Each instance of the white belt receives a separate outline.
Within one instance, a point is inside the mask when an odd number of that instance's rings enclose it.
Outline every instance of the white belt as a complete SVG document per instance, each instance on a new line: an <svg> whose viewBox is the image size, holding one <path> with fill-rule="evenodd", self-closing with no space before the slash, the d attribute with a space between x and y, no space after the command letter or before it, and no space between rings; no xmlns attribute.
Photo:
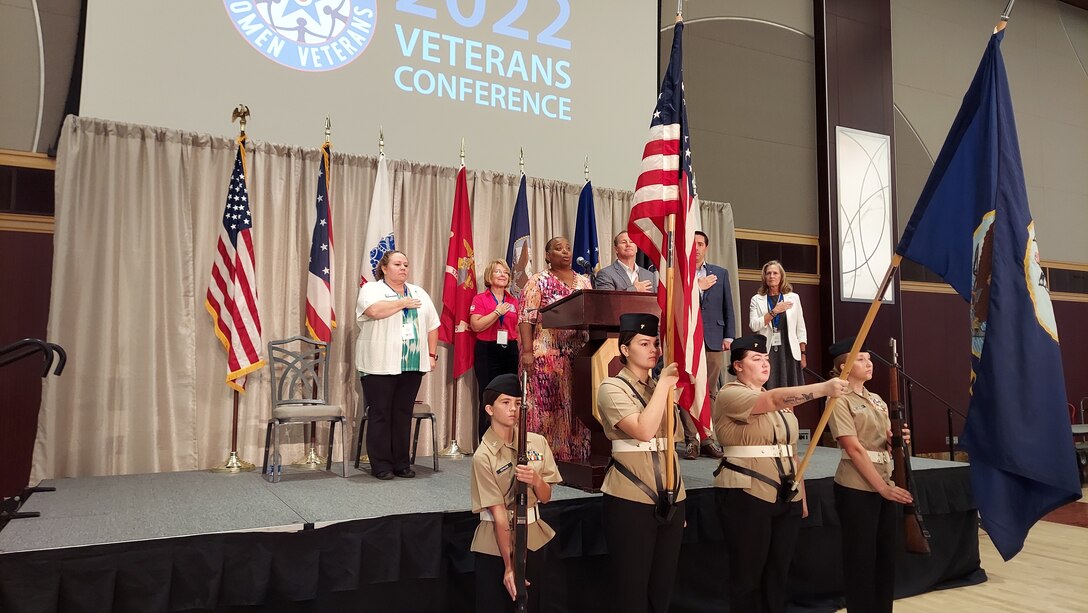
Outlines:
<svg viewBox="0 0 1088 613"><path fill-rule="evenodd" d="M761 446L726 446L721 449L725 457L739 458L776 457L794 457L795 454L793 445L765 445Z"/></svg>
<svg viewBox="0 0 1088 613"><path fill-rule="evenodd" d="M870 459L875 464L884 464L891 463L892 460L890 452L884 451L878 452L865 450ZM845 459L851 459L847 450L843 449L842 452L842 457Z"/></svg>
<svg viewBox="0 0 1088 613"><path fill-rule="evenodd" d="M619 439L611 441L612 449L613 452L644 452L649 451L654 452L667 450L668 444L668 438L656 438L644 442L631 439Z"/></svg>
<svg viewBox="0 0 1088 613"><path fill-rule="evenodd" d="M527 508L527 523L530 524L536 522L538 518L538 513L537 506L535 505L532 507ZM493 522L494 518L489 509L485 509L479 513L481 521L488 521ZM513 511L507 511L511 518L511 523L513 523Z"/></svg>

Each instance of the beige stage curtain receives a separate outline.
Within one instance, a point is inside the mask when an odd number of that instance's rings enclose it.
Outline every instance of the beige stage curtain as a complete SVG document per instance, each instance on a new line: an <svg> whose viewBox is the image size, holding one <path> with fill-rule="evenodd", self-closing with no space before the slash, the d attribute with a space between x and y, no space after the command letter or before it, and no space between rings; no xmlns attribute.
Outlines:
<svg viewBox="0 0 1088 613"><path fill-rule="evenodd" d="M203 305L235 150L234 139L70 116L64 124L57 163L54 266L47 338L66 347L70 360L63 377L45 379L31 479L205 469L222 464L229 450L232 395L225 383L226 358ZM305 283L320 150L250 141L247 149L248 180L254 224L257 286L264 341L304 334ZM331 180L335 249L334 303L338 318L331 358L332 401L346 407L349 449L353 446L360 405L360 388L352 362L357 328L353 319L368 212L376 171L375 157L336 153L334 137ZM394 218L397 243L411 261L410 281L425 287L439 309L457 168L398 161L391 163L394 187ZM468 182L472 206L477 273L492 259L504 257L519 176L472 169L470 152ZM476 384L470 372L453 384L449 350L441 349L439 369L425 377L419 398L430 403L437 415L439 445L448 443L453 408L458 414L456 439L466 449L474 443ZM535 267L541 269L545 241L556 234L571 238L581 184L527 178ZM240 401L239 450L242 458L260 464L271 400L267 368L251 374ZM594 188L602 263L612 261L612 236L626 225L632 198L630 191ZM712 238L713 260L736 270L730 205L703 203L703 224ZM301 426L289 436L285 461L303 453ZM419 454L430 454L429 432L422 432ZM315 128L315 145L320 145L321 127ZM572 158L572 167L580 174L581 162Z"/></svg>

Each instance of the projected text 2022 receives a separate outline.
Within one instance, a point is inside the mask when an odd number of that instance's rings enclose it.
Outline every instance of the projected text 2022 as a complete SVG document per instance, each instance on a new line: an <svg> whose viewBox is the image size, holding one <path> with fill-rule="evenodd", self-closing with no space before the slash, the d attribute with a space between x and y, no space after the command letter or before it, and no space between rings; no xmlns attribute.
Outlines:
<svg viewBox="0 0 1088 613"><path fill-rule="evenodd" d="M550 22L542 23L535 34L536 46L516 42L530 40L530 30L519 26L528 4L527 0L469 0L471 11L464 11L459 0L446 0L442 12L436 7L442 0L397 0L396 9L400 14L394 26L398 46L404 63L394 68L392 76L396 87L404 92L563 121L572 120L572 64L563 51L571 49L571 41L561 36L570 16L569 1L553 0L557 12ZM486 42L483 38L495 39L495 34L500 35L499 42ZM502 37L511 39L509 45L502 43Z"/></svg>

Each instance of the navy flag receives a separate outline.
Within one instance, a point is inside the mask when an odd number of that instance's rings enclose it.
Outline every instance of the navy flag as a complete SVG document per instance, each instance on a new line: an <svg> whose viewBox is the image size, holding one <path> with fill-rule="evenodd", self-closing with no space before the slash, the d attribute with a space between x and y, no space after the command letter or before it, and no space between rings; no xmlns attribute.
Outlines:
<svg viewBox="0 0 1088 613"><path fill-rule="evenodd" d="M576 272L586 275L596 274L599 263L599 249L592 188L591 182L587 180L582 189L580 194L577 213L575 235L573 247L573 255L574 261L572 266Z"/></svg>
<svg viewBox="0 0 1088 613"><path fill-rule="evenodd" d="M1018 554L1030 528L1048 512L1081 496L1065 397L1066 391L1054 314L1029 209L1007 77L1000 49L1004 32L994 33L897 249L897 253L941 275L971 306L972 348L972 380L970 408L961 443L970 456L972 487L983 526L1005 561Z"/></svg>
<svg viewBox="0 0 1088 613"><path fill-rule="evenodd" d="M523 172L521 176L512 218L506 260L512 274L509 290L516 296L520 296L522 290L533 273L530 225L526 189L526 178Z"/></svg>

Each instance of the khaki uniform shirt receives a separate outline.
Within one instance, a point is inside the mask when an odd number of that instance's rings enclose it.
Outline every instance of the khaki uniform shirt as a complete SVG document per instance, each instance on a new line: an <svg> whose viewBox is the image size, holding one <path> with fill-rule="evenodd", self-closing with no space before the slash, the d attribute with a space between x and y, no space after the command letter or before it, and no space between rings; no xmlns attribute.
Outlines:
<svg viewBox="0 0 1088 613"><path fill-rule="evenodd" d="M713 416L717 438L721 446L760 446L778 444L794 445L795 454L798 440L798 421L791 410L783 410L751 415L762 391L756 391L739 382L731 382L723 387L719 392L713 406ZM714 479L714 487L743 489L749 494L764 501L774 503L777 499L777 489L762 481L727 468L723 468ZM781 479L776 458L770 457L752 458L728 458L731 463L759 473L778 483ZM786 476L796 473L797 459L785 457L779 459ZM800 489L792 501L799 501L801 497Z"/></svg>
<svg viewBox="0 0 1088 613"><path fill-rule="evenodd" d="M641 413L645 408L632 392L631 388L617 377L622 377L631 383L644 401L649 401L656 387L656 381L651 378L645 383L640 382L630 370L625 368L615 377L606 378L601 384L598 391L598 409L604 432L609 440L627 440L633 443L639 443L616 425L628 416ZM671 456L676 464L676 478L680 479L676 502L685 500L686 493L680 473L677 455L663 452L636 451L632 452L614 452L612 456L615 462L621 463L653 491L657 491L657 476L654 470L653 454L657 454L662 488L665 482L666 457ZM653 500L639 487L617 469L613 468L606 473L601 492L630 501L647 504L654 504ZM674 437L682 437L682 427L678 418L673 421L676 427ZM665 438L665 421L663 417L656 437Z"/></svg>
<svg viewBox="0 0 1088 613"><path fill-rule="evenodd" d="M472 512L479 513L495 505L503 504L511 513L509 527L511 534L514 528L513 513L516 504L515 469L517 462L517 441L507 444L490 427L485 433L479 446L473 456L471 479ZM560 482L561 477L549 446L541 435L529 431L526 438L526 450L530 467L539 472L545 482L552 484ZM475 532L470 551L500 556L496 538L494 522L481 520ZM552 539L556 532L538 516L537 520L527 525L528 550L536 551ZM527 501L529 509L538 504L533 487L527 487Z"/></svg>
<svg viewBox="0 0 1088 613"><path fill-rule="evenodd" d="M891 426L887 406L879 396L866 390L862 395L853 392L838 398L831 399L832 411L829 424L833 437L837 439L843 436L856 436L864 449L876 452L888 451L888 442L887 433ZM835 475L835 482L845 487L871 492L876 491L856 468L853 461L842 457ZM893 467L892 462L872 463L884 481L890 485Z"/></svg>

